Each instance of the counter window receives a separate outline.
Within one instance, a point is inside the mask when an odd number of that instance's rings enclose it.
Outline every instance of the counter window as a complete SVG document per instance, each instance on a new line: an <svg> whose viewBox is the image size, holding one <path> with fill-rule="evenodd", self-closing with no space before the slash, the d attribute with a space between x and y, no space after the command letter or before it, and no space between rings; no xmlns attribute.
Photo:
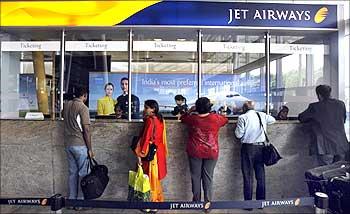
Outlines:
<svg viewBox="0 0 350 214"><path fill-rule="evenodd" d="M185 98L184 102L188 105L193 105L197 97L197 73L198 69L197 60L197 32L194 30L186 30L182 29L181 31L169 30L137 30L134 32L133 55L132 67L133 79L133 93L139 97L142 111L144 102L146 99L155 99L160 106L160 110L164 116L174 116L179 113L173 110L176 105L175 96L180 95Z"/></svg>
<svg viewBox="0 0 350 214"><path fill-rule="evenodd" d="M64 91L65 93L65 99L71 99L73 95L75 87L80 86L88 87L89 93L87 104L92 118L99 116L103 117L115 114L118 96L123 93L121 87L120 80L128 75L128 30L72 30L67 32L66 38L65 77Z"/></svg>
<svg viewBox="0 0 350 214"><path fill-rule="evenodd" d="M54 118L59 111L58 93L59 89L58 87L60 74L59 70L55 69L60 63L60 59L58 56L60 53L60 31L52 30L52 31L25 29L18 29L16 30L8 30L0 32L1 42L1 87L0 94L1 98L0 115L0 119L19 119L23 118L32 119L43 119L43 117L49 117ZM36 112L40 114L28 114L28 112Z"/></svg>
<svg viewBox="0 0 350 214"><path fill-rule="evenodd" d="M219 112L226 111L227 116L234 116L242 113L242 106L245 101L252 100L256 101L256 110L265 110L265 63L264 58L265 54L264 35L251 33L248 35L237 33L234 31L208 31L203 31L203 43L202 47L203 51L202 64L202 96L207 96L213 103L213 109Z"/></svg>

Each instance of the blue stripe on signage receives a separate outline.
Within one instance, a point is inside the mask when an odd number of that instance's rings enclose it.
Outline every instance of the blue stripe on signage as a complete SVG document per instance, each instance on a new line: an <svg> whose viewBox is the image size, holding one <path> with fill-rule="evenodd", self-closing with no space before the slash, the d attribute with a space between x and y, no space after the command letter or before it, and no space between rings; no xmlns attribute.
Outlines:
<svg viewBox="0 0 350 214"><path fill-rule="evenodd" d="M337 5L317 5L295 4L279 4L273 3L269 4L255 3L219 2L172 2L164 1L151 6L135 14L124 21L119 25L152 25L207 26L241 26L264 27L291 27L314 28L337 28Z"/></svg>

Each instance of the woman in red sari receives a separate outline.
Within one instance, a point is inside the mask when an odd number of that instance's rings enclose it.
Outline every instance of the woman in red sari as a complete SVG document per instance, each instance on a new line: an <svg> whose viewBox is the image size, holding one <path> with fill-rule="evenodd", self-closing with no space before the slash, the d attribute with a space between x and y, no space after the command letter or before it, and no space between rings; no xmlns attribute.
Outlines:
<svg viewBox="0 0 350 214"><path fill-rule="evenodd" d="M138 162L142 167L144 172L148 175L150 179L151 193L151 202L163 202L164 198L161 183L160 181L166 176L167 172L166 160L167 152L167 148L165 128L165 124L162 116L159 112L159 108L158 103L154 100L146 100L144 106L143 117L144 115L144 126L140 135L140 150L136 152L138 158ZM145 161L140 159L147 155L150 143L154 143L157 147L157 151L152 161Z"/></svg>

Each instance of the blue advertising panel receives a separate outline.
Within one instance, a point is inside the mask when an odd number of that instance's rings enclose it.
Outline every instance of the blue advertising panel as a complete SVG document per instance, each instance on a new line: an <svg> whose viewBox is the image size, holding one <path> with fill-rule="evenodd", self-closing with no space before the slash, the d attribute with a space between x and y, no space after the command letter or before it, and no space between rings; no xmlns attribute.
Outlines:
<svg viewBox="0 0 350 214"><path fill-rule="evenodd" d="M118 25L170 25L193 26L240 26L263 27L287 27L310 28L337 28L337 6L335 5L280 4L274 3L250 3L228 2L201 2L179 1L174 2L162 1L146 8L134 14Z"/></svg>
<svg viewBox="0 0 350 214"><path fill-rule="evenodd" d="M132 75L133 84L132 87L132 93L139 97L142 109L144 101L148 99L155 99L159 103L161 111L170 112L175 106L174 95L181 94L186 97L188 106L194 105L197 95L197 82L196 75L185 73L177 73L173 74L165 73L138 73ZM264 107L265 100L264 95L264 89L253 87L257 84L253 81L247 81L245 78L241 79L240 75L228 74L204 74L202 77L202 92L201 96L207 96L214 104L213 109L217 110L222 106L227 105L231 110L240 109L245 101L249 100L253 100L257 102L257 108L259 109ZM114 83L115 89L113 97L115 100L122 92L120 88L120 78L127 77L127 73L109 73L107 74L95 72L90 72L89 79L89 89L90 93L89 100L89 109L96 112L98 99L104 96L104 85L108 82ZM256 89L247 91L245 88Z"/></svg>

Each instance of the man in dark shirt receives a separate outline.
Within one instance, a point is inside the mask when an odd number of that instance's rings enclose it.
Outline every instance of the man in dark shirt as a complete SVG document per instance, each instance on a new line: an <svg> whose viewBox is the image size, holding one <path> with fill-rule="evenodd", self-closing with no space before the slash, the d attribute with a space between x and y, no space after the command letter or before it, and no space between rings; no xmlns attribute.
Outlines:
<svg viewBox="0 0 350 214"><path fill-rule="evenodd" d="M120 84L121 84L121 88L123 92L124 93L117 98L117 103L115 106L115 110L117 118L128 119L128 78L124 78L126 77L122 78ZM133 119L137 119L141 116L139 116L140 102L138 97L132 94L131 97L131 102L132 100L131 107L131 118Z"/></svg>
<svg viewBox="0 0 350 214"><path fill-rule="evenodd" d="M316 142L312 142L312 147L318 157L319 165L326 165L341 160L345 160L345 155L349 150L349 144L346 137L344 124L346 120L346 110L344 102L331 98L331 87L327 85L320 85L316 87L316 92L319 102L311 103L305 111L299 114L298 118L302 123L310 121L312 133Z"/></svg>

